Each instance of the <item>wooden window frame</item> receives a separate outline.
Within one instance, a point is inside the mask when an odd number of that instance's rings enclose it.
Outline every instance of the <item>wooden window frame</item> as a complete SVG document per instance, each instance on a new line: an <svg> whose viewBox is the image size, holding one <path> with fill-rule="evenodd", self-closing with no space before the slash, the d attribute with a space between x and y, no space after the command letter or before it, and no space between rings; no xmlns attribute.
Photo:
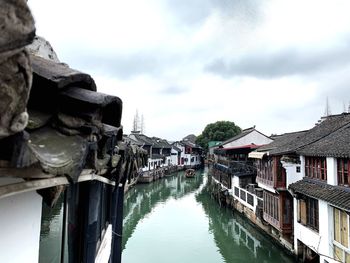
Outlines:
<svg viewBox="0 0 350 263"><path fill-rule="evenodd" d="M271 217L277 221L280 222L280 211L279 213L280 206L279 201L279 197L264 191L264 212Z"/></svg>
<svg viewBox="0 0 350 263"><path fill-rule="evenodd" d="M349 214L344 211L337 208L333 207L333 227L334 231L333 240L334 250L333 248L334 255L334 259L339 260L342 262L350 262L345 260L347 259L345 258L350 259L350 229L349 231L350 225L350 218ZM341 255L338 254L341 253Z"/></svg>
<svg viewBox="0 0 350 263"><path fill-rule="evenodd" d="M324 181L327 181L327 161L325 157L312 157L306 156L305 159L305 176L311 178L313 178Z"/></svg>
<svg viewBox="0 0 350 263"><path fill-rule="evenodd" d="M298 200L298 218L297 218L299 223L308 227L318 232L319 230L319 203L317 199L312 198L304 196L304 197Z"/></svg>
<svg viewBox="0 0 350 263"><path fill-rule="evenodd" d="M338 185L349 187L350 181L350 170L349 172L350 164L350 159L348 158L338 158L337 161L337 173ZM345 169L345 166L347 166L347 169Z"/></svg>

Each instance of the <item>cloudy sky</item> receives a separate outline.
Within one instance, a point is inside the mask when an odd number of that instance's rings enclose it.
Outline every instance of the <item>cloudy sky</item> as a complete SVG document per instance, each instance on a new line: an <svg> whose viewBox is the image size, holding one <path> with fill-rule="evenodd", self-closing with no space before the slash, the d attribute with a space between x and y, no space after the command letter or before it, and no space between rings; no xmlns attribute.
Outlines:
<svg viewBox="0 0 350 263"><path fill-rule="evenodd" d="M311 128L325 111L327 96L332 114L338 114L348 107L350 100L350 1L346 0L129 0L83 0L28 0L36 21L37 33L50 41L60 60L81 71L91 74L97 83L98 91L120 97L123 101L123 124L125 134L130 132L136 110L144 116L146 134L173 140L179 139L191 133L199 135L207 124L220 120L233 121L243 129L255 125L258 130L266 134L289 132Z"/></svg>

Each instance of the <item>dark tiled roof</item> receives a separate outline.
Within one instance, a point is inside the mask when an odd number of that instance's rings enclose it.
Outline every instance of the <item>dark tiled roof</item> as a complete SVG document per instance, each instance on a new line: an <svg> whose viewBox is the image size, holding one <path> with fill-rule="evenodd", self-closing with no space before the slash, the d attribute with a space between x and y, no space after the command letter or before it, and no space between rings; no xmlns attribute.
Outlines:
<svg viewBox="0 0 350 263"><path fill-rule="evenodd" d="M188 141L194 144L195 144L195 142L197 138L194 134L189 134L191 135L188 135L181 140L186 141Z"/></svg>
<svg viewBox="0 0 350 263"><path fill-rule="evenodd" d="M124 141L125 141L131 144L132 145L142 146L143 144L140 142L131 138L126 135L123 135L123 137Z"/></svg>
<svg viewBox="0 0 350 263"><path fill-rule="evenodd" d="M152 154L151 157L151 159L164 159L165 157L165 155L157 154Z"/></svg>
<svg viewBox="0 0 350 263"><path fill-rule="evenodd" d="M143 134L136 133L132 133L130 136L130 137L138 142L138 145L148 145L153 147L154 148L160 148L171 149L171 145L164 139L159 138L155 137L149 137Z"/></svg>
<svg viewBox="0 0 350 263"><path fill-rule="evenodd" d="M166 148L171 149L171 145L164 139L159 138L155 137L152 137L153 145L154 148Z"/></svg>
<svg viewBox="0 0 350 263"><path fill-rule="evenodd" d="M318 181L306 178L290 185L289 189L296 193L299 193L313 198L322 200L347 211L350 211L350 188L338 186L334 186Z"/></svg>
<svg viewBox="0 0 350 263"><path fill-rule="evenodd" d="M317 141L298 150L297 153L302 155L327 157L350 158L350 124L342 128Z"/></svg>
<svg viewBox="0 0 350 263"><path fill-rule="evenodd" d="M277 148L270 153L272 154L282 154L295 152L300 148L315 142L325 137L341 128L350 123L350 113L344 113L342 114L329 116L319 123L314 127L296 139L287 144Z"/></svg>
<svg viewBox="0 0 350 263"><path fill-rule="evenodd" d="M181 144L185 145L183 146L188 146L192 148L202 148L200 146L196 144L189 141L181 141Z"/></svg>
<svg viewBox="0 0 350 263"><path fill-rule="evenodd" d="M302 136L307 131L301 131L297 132L287 133L281 135L275 136L273 139L275 140L269 144L262 146L257 149L257 151L268 151L273 152L288 145L293 141L296 140Z"/></svg>
<svg viewBox="0 0 350 263"><path fill-rule="evenodd" d="M174 145L172 145L172 148L176 151L181 152L181 149Z"/></svg>
<svg viewBox="0 0 350 263"><path fill-rule="evenodd" d="M142 134L131 134L134 136L135 140L142 144L143 145L149 145L149 146L153 145L153 143L152 139Z"/></svg>

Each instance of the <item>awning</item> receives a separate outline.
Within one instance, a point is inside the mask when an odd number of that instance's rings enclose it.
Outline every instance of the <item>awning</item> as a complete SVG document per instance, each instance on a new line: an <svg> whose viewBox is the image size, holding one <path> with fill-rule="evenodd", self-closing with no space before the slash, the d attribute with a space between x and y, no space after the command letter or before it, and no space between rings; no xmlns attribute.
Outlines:
<svg viewBox="0 0 350 263"><path fill-rule="evenodd" d="M262 159L265 154L266 156L267 152L262 152L252 151L254 152L250 152L248 155L249 158Z"/></svg>

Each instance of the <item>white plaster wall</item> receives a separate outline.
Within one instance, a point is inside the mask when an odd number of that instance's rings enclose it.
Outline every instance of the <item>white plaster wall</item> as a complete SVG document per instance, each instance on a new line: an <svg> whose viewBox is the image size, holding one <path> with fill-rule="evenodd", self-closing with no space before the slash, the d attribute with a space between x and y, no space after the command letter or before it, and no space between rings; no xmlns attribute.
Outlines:
<svg viewBox="0 0 350 263"><path fill-rule="evenodd" d="M171 156L166 156L165 163L161 166L169 166L169 162L171 164L172 159Z"/></svg>
<svg viewBox="0 0 350 263"><path fill-rule="evenodd" d="M268 144L272 142L272 140L263 135L258 132L254 130L255 131L253 131L245 136L234 141L223 145L224 148L229 147L233 147L247 145L254 143L254 144L259 145Z"/></svg>
<svg viewBox="0 0 350 263"><path fill-rule="evenodd" d="M34 263L38 262L39 256L39 247L41 223L42 201L42 197L34 191L4 198L0 200L0 262L23 263L23 262ZM4 180L0 180L0 185L9 184L4 182Z"/></svg>
<svg viewBox="0 0 350 263"><path fill-rule="evenodd" d="M276 193L276 190L272 187L266 185L262 183L257 182L258 186L259 187L267 191L274 193Z"/></svg>
<svg viewBox="0 0 350 263"><path fill-rule="evenodd" d="M301 174L302 178L305 177L305 156L300 156L301 168Z"/></svg>
<svg viewBox="0 0 350 263"><path fill-rule="evenodd" d="M329 203L319 200L319 235L321 236L321 240L319 248L320 254L326 255L332 257L333 253L332 239L333 235L333 212L332 208L327 204Z"/></svg>
<svg viewBox="0 0 350 263"><path fill-rule="evenodd" d="M185 161L184 162L185 165L191 165L191 154L184 154ZM186 160L187 157L187 162Z"/></svg>
<svg viewBox="0 0 350 263"><path fill-rule="evenodd" d="M297 240L299 240L307 246L316 252L320 254L332 257L332 242L333 230L332 214L331 207L325 202L319 200L319 233L297 222L297 214L298 212L297 199L294 198L294 246L297 250Z"/></svg>
<svg viewBox="0 0 350 263"><path fill-rule="evenodd" d="M173 165L177 165L178 163L178 157L176 155L172 155L171 158L171 164Z"/></svg>
<svg viewBox="0 0 350 263"><path fill-rule="evenodd" d="M200 163L200 156L196 154L192 154L190 158L194 158L194 161L190 163L192 164L190 165L199 165ZM191 159L190 160L191 162Z"/></svg>
<svg viewBox="0 0 350 263"><path fill-rule="evenodd" d="M232 190L234 186L239 187L239 177L235 176L233 176L232 179Z"/></svg>
<svg viewBox="0 0 350 263"><path fill-rule="evenodd" d="M162 159L153 159L149 158L148 160L148 164L147 167L142 168L142 169L144 172L149 170L153 170L154 169L153 165L154 167L153 163L150 168L150 163L158 162L159 160L161 163Z"/></svg>
<svg viewBox="0 0 350 263"><path fill-rule="evenodd" d="M178 151L177 151L174 149L172 149L171 152L172 156L171 154L171 164L173 165L177 165L178 163ZM175 154L177 155L172 155Z"/></svg>
<svg viewBox="0 0 350 263"><path fill-rule="evenodd" d="M333 185L337 185L337 163L336 158L329 157L328 156L326 160L327 162L327 184Z"/></svg>
<svg viewBox="0 0 350 263"><path fill-rule="evenodd" d="M111 251L112 235L112 226L113 225L109 224L106 231L100 246L97 253L95 260L95 263L108 263L110 258Z"/></svg>
<svg viewBox="0 0 350 263"><path fill-rule="evenodd" d="M303 178L301 170L302 170L301 164L298 164L286 162L281 161L283 162L281 162L286 171L286 185L287 189L290 184L298 181L303 179L301 178ZM300 171L298 174L297 170L297 167L300 167Z"/></svg>

